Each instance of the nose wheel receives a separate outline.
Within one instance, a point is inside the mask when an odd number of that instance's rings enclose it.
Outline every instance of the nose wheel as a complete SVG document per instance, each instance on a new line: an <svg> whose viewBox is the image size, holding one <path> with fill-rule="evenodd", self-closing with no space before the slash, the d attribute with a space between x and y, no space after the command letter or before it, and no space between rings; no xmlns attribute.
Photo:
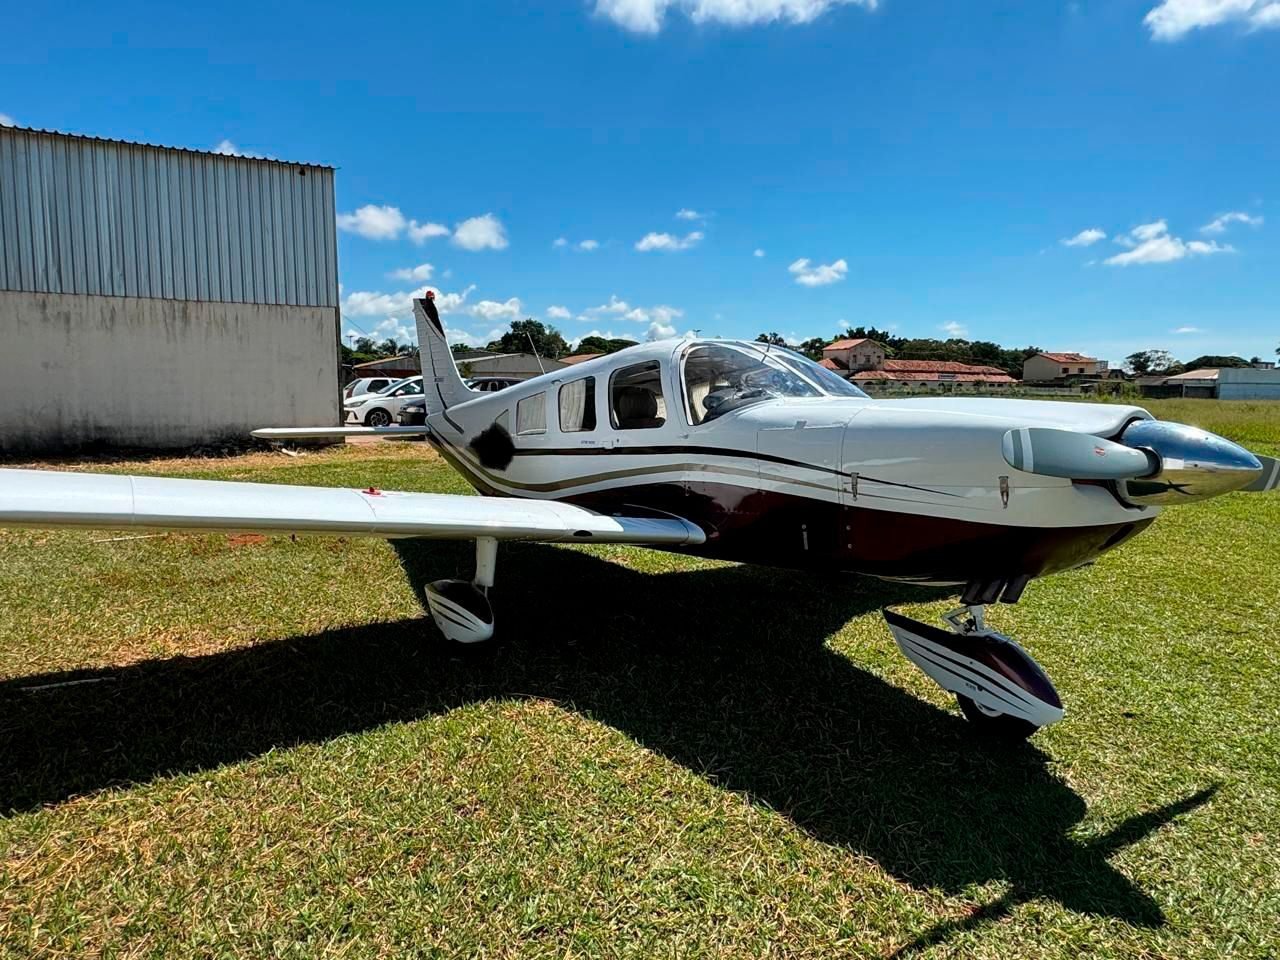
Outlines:
<svg viewBox="0 0 1280 960"><path fill-rule="evenodd" d="M887 609L882 612L903 654L939 685L955 695L962 712L980 733L999 739L1026 739L1041 727L1059 721L1065 713L1059 696L1040 665L1014 640L986 627L982 605L966 605L943 616L950 630L917 621Z"/></svg>

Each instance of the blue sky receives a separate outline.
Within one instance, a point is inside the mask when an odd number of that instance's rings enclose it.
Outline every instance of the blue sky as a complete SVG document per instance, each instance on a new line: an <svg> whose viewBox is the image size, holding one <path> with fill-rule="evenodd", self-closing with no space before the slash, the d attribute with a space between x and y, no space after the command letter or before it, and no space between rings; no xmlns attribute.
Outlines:
<svg viewBox="0 0 1280 960"><path fill-rule="evenodd" d="M767 329L800 339L867 323L912 336L963 336L1120 358L1136 349L1165 348L1185 359L1207 351L1273 357L1280 332L1280 96L1280 0L970 0L561 0L536 4L474 0L450 4L167 4L15 5L4 15L9 40L0 54L0 122L211 149L217 147L336 165L345 330L394 332L409 325L408 294L427 283L441 291L455 336L481 342L515 315L551 319L571 340L592 331L639 338L698 330L709 335L750 336Z"/></svg>

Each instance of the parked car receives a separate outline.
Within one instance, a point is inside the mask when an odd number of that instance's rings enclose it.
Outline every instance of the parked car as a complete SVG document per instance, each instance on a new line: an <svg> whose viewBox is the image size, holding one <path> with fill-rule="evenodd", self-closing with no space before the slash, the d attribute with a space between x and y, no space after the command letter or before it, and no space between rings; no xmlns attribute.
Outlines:
<svg viewBox="0 0 1280 960"><path fill-rule="evenodd" d="M344 422L348 424L362 424L373 427L384 427L392 424L404 404L423 395L423 376L416 376L394 382L378 393L369 393L349 398L344 405Z"/></svg>
<svg viewBox="0 0 1280 960"><path fill-rule="evenodd" d="M425 400L417 399L404 403L401 407L397 417L400 426L421 426L426 424L426 409Z"/></svg>
<svg viewBox="0 0 1280 960"><path fill-rule="evenodd" d="M505 389L523 381L518 379L499 377L477 377L465 381L468 387L479 392L495 392Z"/></svg>
<svg viewBox="0 0 1280 960"><path fill-rule="evenodd" d="M349 398L366 394L377 393L396 382L398 378L387 377L358 378L346 386L343 391L344 398Z"/></svg>

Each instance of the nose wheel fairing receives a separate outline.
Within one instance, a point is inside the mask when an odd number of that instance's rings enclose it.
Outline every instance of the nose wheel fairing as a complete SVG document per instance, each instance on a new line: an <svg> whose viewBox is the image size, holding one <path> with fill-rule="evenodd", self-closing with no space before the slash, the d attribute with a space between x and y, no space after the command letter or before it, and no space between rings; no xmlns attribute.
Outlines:
<svg viewBox="0 0 1280 960"><path fill-rule="evenodd" d="M981 715L991 718L1007 717L1023 722L1025 734L1062 719L1065 711L1056 690L1039 664L1015 641L984 626L982 606L960 608L944 617L952 629L947 630L912 619L886 608L883 614L903 654L944 689L976 705Z"/></svg>

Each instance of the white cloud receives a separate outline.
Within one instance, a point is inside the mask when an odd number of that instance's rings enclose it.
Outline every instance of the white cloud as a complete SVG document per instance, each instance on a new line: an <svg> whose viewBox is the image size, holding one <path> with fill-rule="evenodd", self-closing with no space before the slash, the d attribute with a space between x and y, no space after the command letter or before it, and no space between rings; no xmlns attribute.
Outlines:
<svg viewBox="0 0 1280 960"><path fill-rule="evenodd" d="M371 335L376 339L382 339L393 338L402 343L417 343L416 323L402 320L394 317L388 317L372 328Z"/></svg>
<svg viewBox="0 0 1280 960"><path fill-rule="evenodd" d="M9 115L0 113L0 127L9 127L16 126L16 121Z"/></svg>
<svg viewBox="0 0 1280 960"><path fill-rule="evenodd" d="M521 301L517 297L513 297L504 302L499 302L488 300L482 300L470 307L468 311L471 315L489 322L517 320L523 311Z"/></svg>
<svg viewBox="0 0 1280 960"><path fill-rule="evenodd" d="M242 150L234 143L228 139L223 138L214 149L215 153L227 156L241 157L255 159L271 159L265 155Z"/></svg>
<svg viewBox="0 0 1280 960"><path fill-rule="evenodd" d="M1144 21L1155 40L1177 41L1193 30L1215 26L1231 22L1242 24L1251 30L1280 26L1280 0L1163 0L1146 14Z"/></svg>
<svg viewBox="0 0 1280 960"><path fill-rule="evenodd" d="M955 321L950 321L939 328L953 338L961 338L965 336L968 331L966 326Z"/></svg>
<svg viewBox="0 0 1280 960"><path fill-rule="evenodd" d="M1107 265L1123 266L1172 262L1191 256L1208 255L1235 252L1231 245L1220 245L1216 242L1194 241L1185 242L1181 239L1169 234L1167 222L1162 219L1154 222L1136 227L1125 237L1117 237L1116 242L1129 248L1125 253L1118 254L1104 261Z"/></svg>
<svg viewBox="0 0 1280 960"><path fill-rule="evenodd" d="M619 315L626 314L631 308L629 304L615 295L611 295L609 302L595 307L587 308L579 317L582 321L608 315Z"/></svg>
<svg viewBox="0 0 1280 960"><path fill-rule="evenodd" d="M557 320L567 320L571 318L571 313L566 307L558 305L553 305L546 308L545 315L548 319Z"/></svg>
<svg viewBox="0 0 1280 960"><path fill-rule="evenodd" d="M701 231L694 231L681 238L669 233L650 232L635 244L635 249L640 252L659 251L680 251L688 249L696 245L705 237Z"/></svg>
<svg viewBox="0 0 1280 960"><path fill-rule="evenodd" d="M578 251L590 252L598 249L600 245L599 242L593 239L588 239L580 242L577 246Z"/></svg>
<svg viewBox="0 0 1280 960"><path fill-rule="evenodd" d="M675 218L688 221L699 221L706 220L709 216L709 214L688 208L683 208L676 212Z"/></svg>
<svg viewBox="0 0 1280 960"><path fill-rule="evenodd" d="M446 340L452 344L462 344L476 348L485 348L488 343L500 339L507 330L503 328L494 328L484 333L476 333L449 326L446 330Z"/></svg>
<svg viewBox="0 0 1280 960"><path fill-rule="evenodd" d="M414 267L398 269L389 273L390 277L410 282L420 282L430 280L434 272L434 266L429 263L424 263Z"/></svg>
<svg viewBox="0 0 1280 960"><path fill-rule="evenodd" d="M430 239L441 236L447 236L451 233L446 226L432 222L420 223L415 220L410 220L408 226L408 237L416 244L420 245Z"/></svg>
<svg viewBox="0 0 1280 960"><path fill-rule="evenodd" d="M766 256L766 252L762 249L758 248L753 251L753 256L756 258L762 258Z"/></svg>
<svg viewBox="0 0 1280 960"><path fill-rule="evenodd" d="M1172 333L1179 335L1185 335L1196 334L1204 332L1202 329L1194 326L1182 326L1173 330Z"/></svg>
<svg viewBox="0 0 1280 960"><path fill-rule="evenodd" d="M553 243L553 247L558 248L562 248L568 245L569 241L565 237L561 236L556 239Z"/></svg>
<svg viewBox="0 0 1280 960"><path fill-rule="evenodd" d="M646 334L646 339L650 341L665 339L674 337L676 333L675 327L669 324L662 323L658 321L655 321L650 324Z"/></svg>
<svg viewBox="0 0 1280 960"><path fill-rule="evenodd" d="M490 212L483 215L470 218L456 225L452 240L455 245L470 251L479 251L487 249L499 250L504 249L509 245L503 224Z"/></svg>
<svg viewBox="0 0 1280 960"><path fill-rule="evenodd" d="M1082 231L1071 238L1064 239L1060 242L1067 247L1086 247L1106 238L1107 234L1100 229L1094 228L1089 228Z"/></svg>
<svg viewBox="0 0 1280 960"><path fill-rule="evenodd" d="M352 213L339 214L336 219L338 228L345 231L355 233L368 239L380 240L397 238L407 226L407 222L399 208L387 205L379 206L370 204L361 207Z"/></svg>
<svg viewBox="0 0 1280 960"><path fill-rule="evenodd" d="M830 264L824 265L811 265L810 259L802 258L793 262L788 268L789 272L793 274L797 284L812 287L827 285L844 280L847 273L847 264L844 259L840 259Z"/></svg>
<svg viewBox="0 0 1280 960"><path fill-rule="evenodd" d="M695 23L720 23L732 26L744 26L781 20L790 23L808 23L835 7L852 4L871 10L876 9L879 0L596 0L595 12L634 32L656 34L661 30L666 12L671 8L685 14Z"/></svg>
<svg viewBox="0 0 1280 960"><path fill-rule="evenodd" d="M1259 227L1264 223L1264 219L1261 215L1253 216L1243 212L1230 212L1220 216L1201 228L1201 233L1216 235L1224 233L1228 226L1233 223L1241 223L1253 227Z"/></svg>
<svg viewBox="0 0 1280 960"><path fill-rule="evenodd" d="M389 292L367 291L354 291L343 298L342 313L353 316L380 316L412 314L414 299L423 297L429 289L435 292L437 310L443 314L458 312L476 286L472 285L460 292L443 293L434 287L425 285L412 290Z"/></svg>

